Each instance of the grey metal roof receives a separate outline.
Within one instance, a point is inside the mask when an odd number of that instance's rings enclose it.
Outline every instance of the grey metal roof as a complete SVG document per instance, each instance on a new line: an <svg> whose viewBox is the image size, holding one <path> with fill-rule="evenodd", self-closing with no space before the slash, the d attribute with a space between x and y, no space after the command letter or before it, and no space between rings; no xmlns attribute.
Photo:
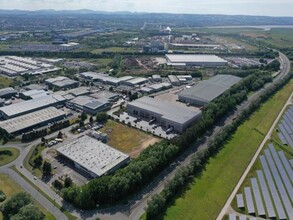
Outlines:
<svg viewBox="0 0 293 220"><path fill-rule="evenodd" d="M107 104L109 104L109 102L104 100L98 99L100 100L94 100L84 105L84 107L95 110L95 109L99 109L98 108Z"/></svg>
<svg viewBox="0 0 293 220"><path fill-rule="evenodd" d="M146 82L148 80L146 78L138 77L139 78L134 78L130 80L126 81L126 83L128 83L134 85Z"/></svg>
<svg viewBox="0 0 293 220"><path fill-rule="evenodd" d="M35 109L48 107L49 106L53 104L58 102L65 101L65 100L62 96L58 95L49 95L47 96L38 98L13 104L8 106L2 107L0 109L1 112L5 113L8 117L12 117L15 115L24 114Z"/></svg>
<svg viewBox="0 0 293 220"><path fill-rule="evenodd" d="M16 89L15 91L12 87L8 87L6 88L0 89L0 97L10 94L12 94L16 93Z"/></svg>
<svg viewBox="0 0 293 220"><path fill-rule="evenodd" d="M120 164L129 159L129 156L101 142L95 139L88 136L83 136L78 139L68 144L57 149L58 152L69 158L80 165L98 176L101 176Z"/></svg>
<svg viewBox="0 0 293 220"><path fill-rule="evenodd" d="M132 102L128 103L128 105L140 108L154 113L159 114L165 119L181 124L183 124L202 113L201 112L200 110L192 110L189 108L184 106L169 102L156 99L145 96Z"/></svg>
<svg viewBox="0 0 293 220"><path fill-rule="evenodd" d="M41 110L11 119L0 122L0 127L5 130L9 133L14 133L22 130L51 120L60 117L65 116L64 112L53 107L49 107Z"/></svg>
<svg viewBox="0 0 293 220"><path fill-rule="evenodd" d="M209 102L213 100L219 96L227 90L232 86L241 80L241 78L235 76L229 75L215 75L217 76L211 78L208 80L203 81L192 87L188 89L186 89L179 93L179 97L181 97L202 101Z"/></svg>

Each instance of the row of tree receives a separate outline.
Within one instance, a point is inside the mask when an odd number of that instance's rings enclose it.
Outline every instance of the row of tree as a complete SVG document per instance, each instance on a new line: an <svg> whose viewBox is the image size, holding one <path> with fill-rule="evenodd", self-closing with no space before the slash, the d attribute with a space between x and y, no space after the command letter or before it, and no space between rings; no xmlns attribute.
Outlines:
<svg viewBox="0 0 293 220"><path fill-rule="evenodd" d="M265 101L269 98L277 91L285 85L291 78L292 74L273 86L271 87L257 99L250 104L248 108L243 111L237 118L234 122L226 126L216 135L214 139L210 141L207 148L199 151L195 153L189 165L182 168L177 171L173 179L168 182L165 186L164 190L160 193L154 196L148 201L148 205L146 209L147 219L154 219L160 215L163 215L166 210L173 200L184 191L186 184L187 184L203 171L206 164L209 158L217 154L237 129L237 127L250 117L250 115L258 109L264 101Z"/></svg>
<svg viewBox="0 0 293 220"><path fill-rule="evenodd" d="M218 98L209 104L203 111L202 117L200 121L196 123L180 136L171 140L171 142L164 140L149 147L140 154L139 157L131 161L129 165L119 170L112 175L105 176L92 180L87 184L81 187L75 186L70 187L62 191L63 198L78 207L85 209L95 208L97 204L102 205L114 203L135 193L151 181L176 157L192 144L205 134L209 130L222 118L234 110L237 105L241 103L247 98L247 94L251 91L253 91L253 82L264 76L261 72L254 75L250 75L242 80Z"/></svg>

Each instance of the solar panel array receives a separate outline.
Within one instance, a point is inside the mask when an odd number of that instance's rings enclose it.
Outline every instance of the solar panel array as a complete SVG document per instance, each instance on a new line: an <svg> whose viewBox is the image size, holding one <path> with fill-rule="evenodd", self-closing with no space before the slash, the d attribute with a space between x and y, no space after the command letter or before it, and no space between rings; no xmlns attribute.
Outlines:
<svg viewBox="0 0 293 220"><path fill-rule="evenodd" d="M291 106L286 112L283 117L280 124L279 125L280 132L278 132L279 139L281 140L282 144L291 146L292 150L293 148L293 106Z"/></svg>
<svg viewBox="0 0 293 220"><path fill-rule="evenodd" d="M240 194L236 196L238 208L242 208L242 203L247 213L257 216L272 219L272 218L293 220L293 210L292 206L293 200L293 163L292 165L293 160L288 160L283 151L277 152L272 143L268 148L264 150L264 155L260 155L259 158L262 166L262 170L257 170L257 178L250 178L251 186L244 187L244 195ZM293 130L293 126L289 128Z"/></svg>

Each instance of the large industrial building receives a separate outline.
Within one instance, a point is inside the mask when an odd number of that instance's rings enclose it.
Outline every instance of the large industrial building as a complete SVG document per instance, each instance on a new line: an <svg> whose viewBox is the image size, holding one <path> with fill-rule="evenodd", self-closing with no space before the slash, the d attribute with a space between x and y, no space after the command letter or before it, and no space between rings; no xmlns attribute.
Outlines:
<svg viewBox="0 0 293 220"><path fill-rule="evenodd" d="M109 75L101 73L91 72L82 72L84 73L80 73L80 76L86 79L96 82L106 83L107 84L117 86L121 84L121 83L135 78L131 76L125 76L118 78L109 76Z"/></svg>
<svg viewBox="0 0 293 220"><path fill-rule="evenodd" d="M215 55L206 55L188 54L165 54L166 57L168 65L177 66L199 66L212 67L223 66L227 64L228 62L225 60Z"/></svg>
<svg viewBox="0 0 293 220"><path fill-rule="evenodd" d="M52 89L62 89L77 88L79 86L79 82L68 78L68 77L59 76L59 77L54 78L50 78L46 80L45 79L45 84L46 84Z"/></svg>
<svg viewBox="0 0 293 220"><path fill-rule="evenodd" d="M128 114L138 118L142 118L143 120L152 121L157 124L158 124L162 127L167 129L173 127L174 131L181 133L193 123L201 117L201 111L192 109L184 106L169 102L159 100L145 96L141 98L131 102L127 106L127 110Z"/></svg>
<svg viewBox="0 0 293 220"><path fill-rule="evenodd" d="M110 109L111 108L111 104L109 101L101 99L96 99L92 97L86 96L80 96L73 99L68 102L68 106L71 106L82 111L91 115L95 115L99 112L106 111Z"/></svg>
<svg viewBox="0 0 293 220"><path fill-rule="evenodd" d="M29 74L33 75L46 73L59 70L59 68L55 68L53 65L36 60L32 58L28 58L13 56L1 56L0 59L0 73L13 77L13 76L17 76L21 74Z"/></svg>
<svg viewBox="0 0 293 220"><path fill-rule="evenodd" d="M74 141L68 144L57 149L58 153L74 162L75 167L85 172L91 176L91 177L96 178L109 173L113 172L122 166L128 163L130 159L129 156L111 147L95 139L85 135Z"/></svg>
<svg viewBox="0 0 293 220"><path fill-rule="evenodd" d="M62 111L57 109L54 107L50 107L24 115L0 122L0 127L8 132L8 133L13 134L21 134L30 131L35 128L42 126L44 126L51 122L54 122L60 120L64 118L66 114Z"/></svg>
<svg viewBox="0 0 293 220"><path fill-rule="evenodd" d="M17 91L11 87L7 87L7 88L0 89L0 98L8 99L17 94Z"/></svg>
<svg viewBox="0 0 293 220"><path fill-rule="evenodd" d="M178 96L179 100L186 103L189 103L193 105L202 106L207 104L219 96L235 84L241 80L241 78L235 76L229 75L217 75L207 80L200 82L196 85L188 89L186 89L179 93Z"/></svg>
<svg viewBox="0 0 293 220"><path fill-rule="evenodd" d="M50 95L42 97L41 97L13 104L8 106L2 107L0 109L0 115L6 119L8 119L23 115L29 113L48 107L53 106L57 106L57 105L65 103L66 99L59 95Z"/></svg>

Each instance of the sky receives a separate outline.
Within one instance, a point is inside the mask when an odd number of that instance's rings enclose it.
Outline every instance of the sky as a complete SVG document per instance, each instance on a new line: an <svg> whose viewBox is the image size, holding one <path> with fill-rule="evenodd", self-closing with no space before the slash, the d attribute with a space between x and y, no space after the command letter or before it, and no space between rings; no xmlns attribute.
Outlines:
<svg viewBox="0 0 293 220"><path fill-rule="evenodd" d="M143 12L157 12L176 13L199 14L217 14L240 15L255 15L278 16L293 16L293 0L0 0L0 9L20 9L29 10L50 9L63 10L90 9L100 11L120 11Z"/></svg>

